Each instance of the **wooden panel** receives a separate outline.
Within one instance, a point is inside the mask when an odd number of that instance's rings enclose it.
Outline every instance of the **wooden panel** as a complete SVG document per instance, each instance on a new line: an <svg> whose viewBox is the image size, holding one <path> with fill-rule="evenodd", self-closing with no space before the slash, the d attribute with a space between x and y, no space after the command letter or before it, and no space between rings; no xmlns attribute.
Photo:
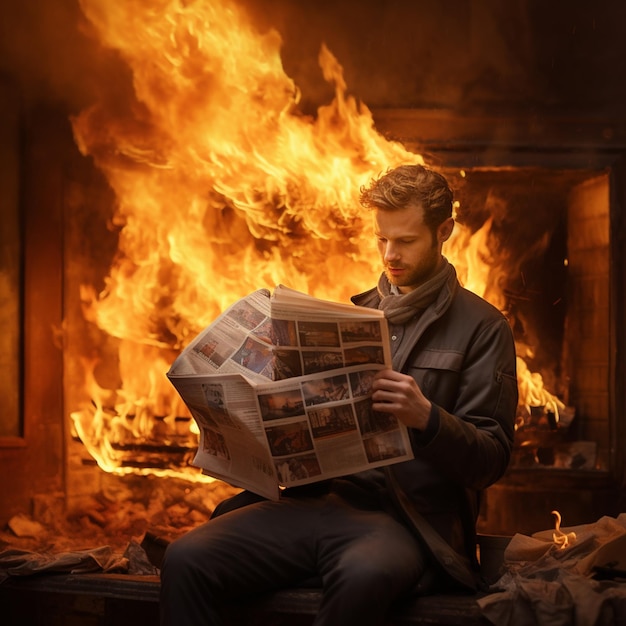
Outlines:
<svg viewBox="0 0 626 626"><path fill-rule="evenodd" d="M609 236L609 176L602 174L577 185L571 192L568 213L568 253L571 300L568 309L565 340L568 349L566 370L571 375L570 402L576 407L578 422L584 425L585 436L598 443L600 462L605 467L609 465L610 442L607 438L610 417L609 406L609 350L610 346L609 305L609 269L610 259Z"/></svg>
<svg viewBox="0 0 626 626"><path fill-rule="evenodd" d="M24 130L23 160L21 171L21 204L24 221L24 388L28 390L24 398L24 443L22 448L0 448L0 465L4 476L12 479L2 481L0 488L0 525L19 512L31 512L34 494L45 493L51 495L63 491L63 408L62 393L63 365L60 331L62 324L62 258L63 172L67 147L71 137L66 116L53 112L32 111L22 119Z"/></svg>
<svg viewBox="0 0 626 626"><path fill-rule="evenodd" d="M21 276L21 240L19 210L19 93L13 84L0 75L0 169L0 258L0 337L0 447L22 445L20 348L21 344L21 305L20 298Z"/></svg>

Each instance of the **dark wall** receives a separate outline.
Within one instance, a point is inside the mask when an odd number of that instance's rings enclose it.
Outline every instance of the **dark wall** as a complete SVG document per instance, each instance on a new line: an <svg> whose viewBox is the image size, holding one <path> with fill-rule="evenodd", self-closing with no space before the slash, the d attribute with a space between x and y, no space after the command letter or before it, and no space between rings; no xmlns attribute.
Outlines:
<svg viewBox="0 0 626 626"><path fill-rule="evenodd" d="M371 108L388 107L446 108L460 113L481 111L578 112L623 119L626 93L626 4L620 0L342 0L236 0L248 10L259 30L276 29L283 38L283 61L286 72L302 90L304 110L326 102L333 93L323 79L316 58L324 41L343 67L349 90ZM100 83L117 71L110 56L101 55L83 34L77 0L4 0L0 9L0 71L18 74L29 93L66 102L72 110L81 107L98 93Z"/></svg>
<svg viewBox="0 0 626 626"><path fill-rule="evenodd" d="M284 64L287 72L303 90L305 102L314 101L323 84L317 64L317 56L321 42L325 42L344 68L349 89L371 107L435 107L459 111L504 110L587 111L591 114L623 118L626 89L626 4L617 0L584 1L578 0L390 0L323 0L300 2L292 0L244 0L260 25L276 27L284 39Z"/></svg>

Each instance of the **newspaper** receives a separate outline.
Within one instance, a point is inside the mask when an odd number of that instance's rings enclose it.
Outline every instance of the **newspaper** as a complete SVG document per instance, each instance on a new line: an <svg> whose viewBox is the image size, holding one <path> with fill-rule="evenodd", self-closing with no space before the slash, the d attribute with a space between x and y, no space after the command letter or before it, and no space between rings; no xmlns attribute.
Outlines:
<svg viewBox="0 0 626 626"><path fill-rule="evenodd" d="M387 324L382 311L321 300L280 285L273 290L257 290L233 304L191 342L172 364L167 376L187 406L199 429L199 446L193 462L206 474L271 499L278 499L281 488L303 485L413 458L407 428L392 415L373 411L371 399L371 381L378 370L392 367Z"/></svg>

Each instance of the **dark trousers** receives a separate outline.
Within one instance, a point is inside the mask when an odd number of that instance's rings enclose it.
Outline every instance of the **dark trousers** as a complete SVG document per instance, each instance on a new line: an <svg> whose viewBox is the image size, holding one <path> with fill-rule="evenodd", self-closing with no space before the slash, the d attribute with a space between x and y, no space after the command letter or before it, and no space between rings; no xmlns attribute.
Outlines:
<svg viewBox="0 0 626 626"><path fill-rule="evenodd" d="M377 508L351 502L333 492L315 496L281 498L278 502L261 501L224 514L191 531L168 546L161 569L161 626L216 626L221 624L220 607L223 602L231 602L247 594L284 588L316 576L322 579L323 600L314 625L338 626L353 623L362 626L383 624L391 603L414 588L426 568L421 548L408 530L391 515Z"/></svg>

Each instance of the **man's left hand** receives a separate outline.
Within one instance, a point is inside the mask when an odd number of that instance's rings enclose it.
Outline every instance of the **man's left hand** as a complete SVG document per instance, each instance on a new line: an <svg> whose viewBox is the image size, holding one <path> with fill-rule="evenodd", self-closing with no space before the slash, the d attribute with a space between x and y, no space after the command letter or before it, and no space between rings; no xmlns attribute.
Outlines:
<svg viewBox="0 0 626 626"><path fill-rule="evenodd" d="M372 384L373 394L373 410L392 414L408 427L423 431L427 426L432 404L424 395L416 382L411 376L389 369L385 369L377 373Z"/></svg>

